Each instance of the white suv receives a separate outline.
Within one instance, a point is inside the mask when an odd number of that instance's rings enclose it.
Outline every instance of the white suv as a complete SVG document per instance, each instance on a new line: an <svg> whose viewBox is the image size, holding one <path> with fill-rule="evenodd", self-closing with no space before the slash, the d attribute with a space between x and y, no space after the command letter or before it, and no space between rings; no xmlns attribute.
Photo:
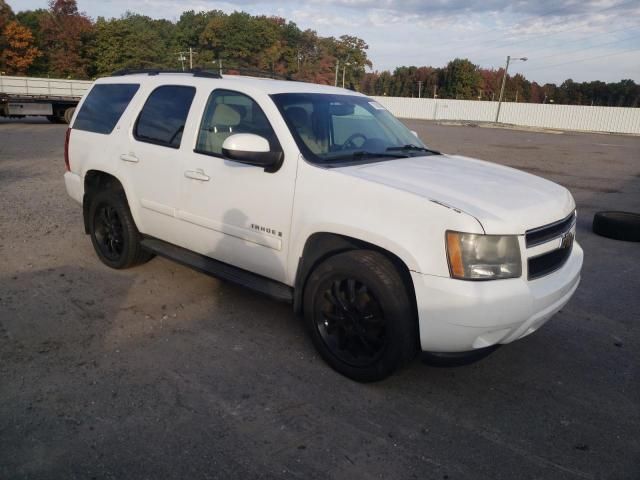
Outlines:
<svg viewBox="0 0 640 480"><path fill-rule="evenodd" d="M413 358L418 349L437 357L475 358L535 331L566 304L578 286L584 252L575 241L575 202L566 188L527 173L483 161L432 151L380 104L360 94L328 86L206 73L126 72L96 82L80 104L67 133L65 183L69 195L83 205L84 225L99 258L111 268L126 268L143 262L157 254L293 304L295 312L302 315L319 354L337 371L359 381L380 380Z"/></svg>

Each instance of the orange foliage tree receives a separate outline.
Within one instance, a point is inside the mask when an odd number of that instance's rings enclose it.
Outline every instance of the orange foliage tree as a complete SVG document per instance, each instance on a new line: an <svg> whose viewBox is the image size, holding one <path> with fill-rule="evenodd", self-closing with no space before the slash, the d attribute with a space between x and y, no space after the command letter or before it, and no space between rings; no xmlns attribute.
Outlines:
<svg viewBox="0 0 640 480"><path fill-rule="evenodd" d="M39 50L34 45L34 39L30 30L16 21L11 21L6 24L2 33L6 45L3 49L0 60L7 74L24 74L29 67L40 54Z"/></svg>

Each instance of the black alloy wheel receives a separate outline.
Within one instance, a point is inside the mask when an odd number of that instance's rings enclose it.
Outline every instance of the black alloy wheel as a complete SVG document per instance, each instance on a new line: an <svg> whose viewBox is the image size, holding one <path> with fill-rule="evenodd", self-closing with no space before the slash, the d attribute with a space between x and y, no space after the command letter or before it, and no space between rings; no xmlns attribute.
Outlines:
<svg viewBox="0 0 640 480"><path fill-rule="evenodd" d="M141 236L130 212L124 191L107 189L90 196L89 217L89 231L94 248L101 261L111 268L120 269L128 268L146 262L152 258L153 254L143 249L140 242Z"/></svg>
<svg viewBox="0 0 640 480"><path fill-rule="evenodd" d="M315 316L317 330L330 352L342 362L355 367L365 367L374 364L381 356L388 342L386 323L384 313L378 301L366 285L357 279L348 277L327 282L324 288L323 301L318 303L319 312Z"/></svg>
<svg viewBox="0 0 640 480"><path fill-rule="evenodd" d="M352 250L333 255L315 267L304 285L303 306L305 324L318 353L333 369L349 378L361 382L371 382L383 379L412 360L418 348L418 337L417 320L410 296L412 292L405 279L400 266L380 252L369 250Z"/></svg>
<svg viewBox="0 0 640 480"><path fill-rule="evenodd" d="M108 259L112 261L117 261L122 257L124 250L124 229L116 208L108 204L102 204L97 210L94 222L95 236L98 247L103 255Z"/></svg>

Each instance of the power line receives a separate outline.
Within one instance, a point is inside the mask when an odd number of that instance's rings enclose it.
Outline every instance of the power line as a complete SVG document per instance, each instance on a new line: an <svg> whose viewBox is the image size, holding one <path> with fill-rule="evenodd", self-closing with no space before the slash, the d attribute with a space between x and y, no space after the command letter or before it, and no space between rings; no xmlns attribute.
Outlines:
<svg viewBox="0 0 640 480"><path fill-rule="evenodd" d="M631 25L631 26L612 31L602 32L598 34L590 35L589 39L605 35L609 35L632 29L638 29L637 25ZM526 53L536 59L541 57L535 56L535 52L553 49L557 49L559 46L551 46L547 47L543 47L538 49L534 48L532 51L529 47ZM538 37L540 38L557 35L562 33L566 33L578 30L585 26L582 25L573 29L542 34ZM480 64L496 60L496 57L481 57L480 60L475 60L475 63ZM581 38L564 42L563 45L586 41L584 37ZM511 45L516 45L516 44L529 42L533 39L528 39L525 41L512 43ZM497 48L505 48L511 46L508 44L498 45Z"/></svg>
<svg viewBox="0 0 640 480"><path fill-rule="evenodd" d="M635 35L630 37L609 42L600 44L590 45L589 47L571 50L565 51L563 53L531 58L532 61L538 61L544 59L560 57L564 56L568 54L579 52L583 51L615 44L620 43L640 37L640 35Z"/></svg>
<svg viewBox="0 0 640 480"><path fill-rule="evenodd" d="M618 52L601 55L579 59L572 60L565 62L550 65L546 65L529 69L527 71L537 70L556 67L574 63L608 57L615 56L636 51L640 51L640 48L633 48L635 49L626 50Z"/></svg>

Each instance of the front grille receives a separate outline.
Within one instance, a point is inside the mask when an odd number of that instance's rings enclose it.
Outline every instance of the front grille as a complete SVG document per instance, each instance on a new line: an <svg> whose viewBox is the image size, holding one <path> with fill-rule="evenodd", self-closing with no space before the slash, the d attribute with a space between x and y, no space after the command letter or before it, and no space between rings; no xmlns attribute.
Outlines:
<svg viewBox="0 0 640 480"><path fill-rule="evenodd" d="M528 230L525 235L526 246L529 248L549 241L562 236L571 230L576 220L576 212L574 211L566 218L556 222L540 227Z"/></svg>
<svg viewBox="0 0 640 480"><path fill-rule="evenodd" d="M568 245L536 257L533 257L528 260L528 278L531 280L545 276L561 268L568 259L571 254L573 243L571 240ZM574 237L570 234L572 239Z"/></svg>

